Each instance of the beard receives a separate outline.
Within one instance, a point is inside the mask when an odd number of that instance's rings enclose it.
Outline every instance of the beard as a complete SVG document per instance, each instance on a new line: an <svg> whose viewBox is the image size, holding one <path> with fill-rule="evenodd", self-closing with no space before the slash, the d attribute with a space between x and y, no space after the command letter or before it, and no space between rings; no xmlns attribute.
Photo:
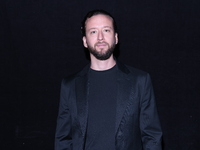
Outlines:
<svg viewBox="0 0 200 150"><path fill-rule="evenodd" d="M91 47L89 44L88 47L89 52L99 60L107 60L109 58L111 58L109 57L113 54L115 47L115 43L113 43L110 47L108 43L104 42L102 43L105 44L109 47L108 48L107 50L102 49L104 48L100 49L100 51L97 51L95 47L98 45L96 44L100 44L101 43L96 43L94 46L94 47Z"/></svg>

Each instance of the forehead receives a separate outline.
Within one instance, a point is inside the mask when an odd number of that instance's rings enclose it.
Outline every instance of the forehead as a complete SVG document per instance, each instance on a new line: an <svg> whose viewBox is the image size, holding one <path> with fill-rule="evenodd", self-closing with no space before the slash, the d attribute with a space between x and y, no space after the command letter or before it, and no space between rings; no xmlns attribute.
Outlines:
<svg viewBox="0 0 200 150"><path fill-rule="evenodd" d="M97 14L99 15L95 15L90 18L87 19L85 23L85 27L88 28L99 27L104 26L108 26L112 28L113 28L113 20L110 16L102 14Z"/></svg>

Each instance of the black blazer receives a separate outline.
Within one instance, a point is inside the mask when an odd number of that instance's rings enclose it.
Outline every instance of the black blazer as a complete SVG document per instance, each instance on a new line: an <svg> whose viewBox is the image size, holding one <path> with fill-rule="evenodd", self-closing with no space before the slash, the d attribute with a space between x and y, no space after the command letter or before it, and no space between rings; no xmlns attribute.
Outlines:
<svg viewBox="0 0 200 150"><path fill-rule="evenodd" d="M153 90L151 83L150 76L146 73L137 69L127 66L121 63L117 62L118 74L118 93L117 97L116 120L116 124L115 129L116 133L115 140L116 150L161 150L161 143L162 133L157 112L156 107ZM80 72L74 75L67 78L63 79L61 86L61 90L60 101L55 140L55 150L83 150L84 148L86 131L88 112L88 103L89 77L88 79L89 64Z"/></svg>

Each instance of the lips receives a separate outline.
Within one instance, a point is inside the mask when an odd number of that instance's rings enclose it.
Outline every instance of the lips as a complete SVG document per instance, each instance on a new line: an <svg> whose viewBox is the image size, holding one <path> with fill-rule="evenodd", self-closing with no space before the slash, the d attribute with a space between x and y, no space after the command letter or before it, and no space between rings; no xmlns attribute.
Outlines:
<svg viewBox="0 0 200 150"><path fill-rule="evenodd" d="M102 42L104 43L96 43L95 46L100 47L104 47L108 45L106 42Z"/></svg>

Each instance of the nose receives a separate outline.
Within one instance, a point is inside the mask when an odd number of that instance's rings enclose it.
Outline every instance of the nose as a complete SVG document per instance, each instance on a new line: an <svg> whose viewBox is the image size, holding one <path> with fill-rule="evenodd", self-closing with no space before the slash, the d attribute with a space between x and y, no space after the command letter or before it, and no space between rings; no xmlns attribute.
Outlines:
<svg viewBox="0 0 200 150"><path fill-rule="evenodd" d="M104 36L102 32L99 32L98 35L98 40L100 41L104 39Z"/></svg>

